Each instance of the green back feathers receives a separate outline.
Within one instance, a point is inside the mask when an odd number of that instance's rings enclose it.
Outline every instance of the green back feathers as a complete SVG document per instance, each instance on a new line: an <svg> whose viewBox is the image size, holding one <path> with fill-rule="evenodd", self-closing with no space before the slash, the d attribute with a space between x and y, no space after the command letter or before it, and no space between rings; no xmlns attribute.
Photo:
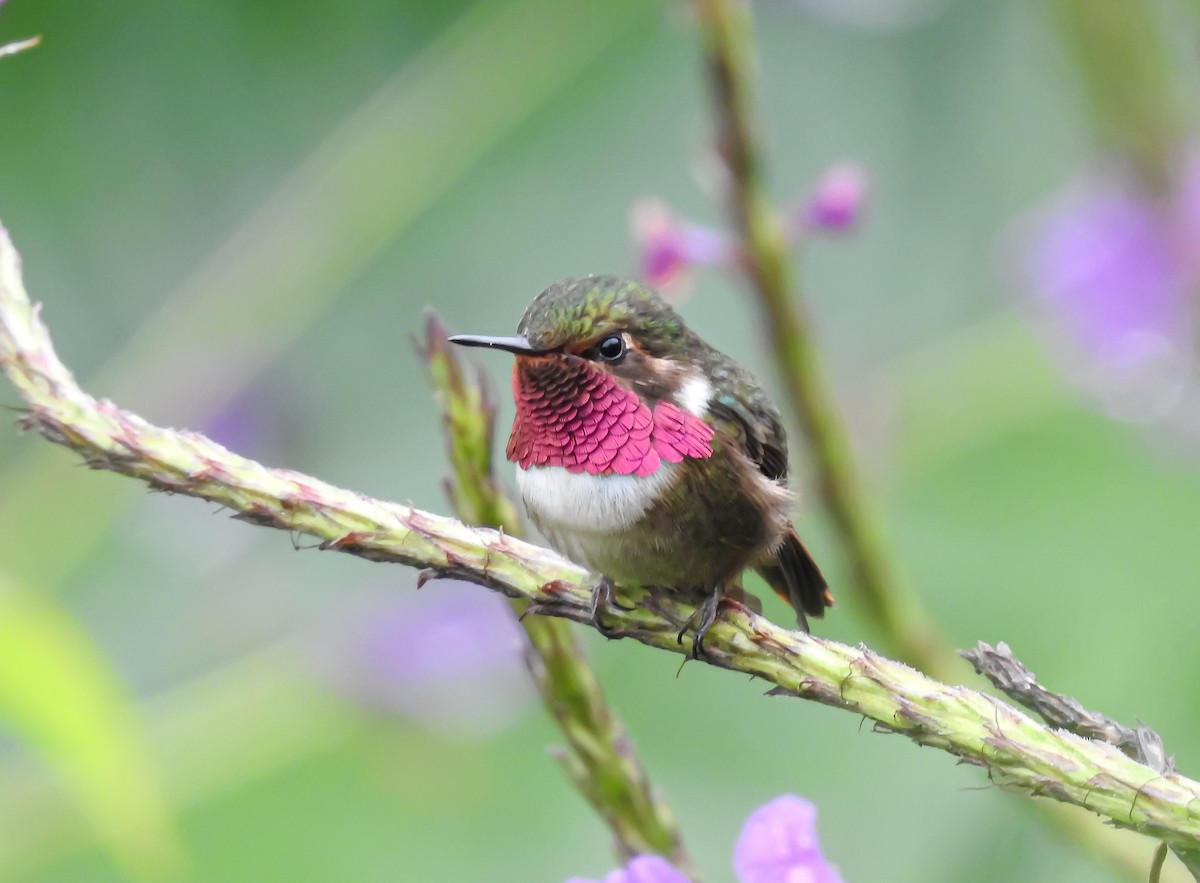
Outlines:
<svg viewBox="0 0 1200 883"><path fill-rule="evenodd" d="M653 291L638 282L610 276L595 276L582 279L566 279L552 285L536 297L525 312L518 329L535 347L547 349L594 342L609 333L630 330L649 353L660 356L669 355L691 337L679 315Z"/></svg>

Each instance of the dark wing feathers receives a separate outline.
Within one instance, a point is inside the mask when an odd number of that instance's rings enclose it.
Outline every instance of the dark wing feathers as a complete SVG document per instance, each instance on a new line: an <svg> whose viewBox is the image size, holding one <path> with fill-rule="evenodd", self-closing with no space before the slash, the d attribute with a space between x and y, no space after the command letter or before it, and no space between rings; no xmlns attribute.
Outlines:
<svg viewBox="0 0 1200 883"><path fill-rule="evenodd" d="M786 438L778 413L755 387L755 400L751 406L737 396L723 394L710 402L710 412L737 437L747 455L767 478L786 483L788 468ZM798 624L804 631L808 631L807 615L821 617L833 601L823 574L795 531L791 529L787 532L774 560L758 567L757 571L779 596L789 603L796 612Z"/></svg>
<svg viewBox="0 0 1200 883"><path fill-rule="evenodd" d="M777 553L775 561L759 566L757 571L779 596L789 603L796 612L798 625L805 631L809 631L806 614L820 618L826 609L834 604L826 581L819 567L794 530L788 531Z"/></svg>
<svg viewBox="0 0 1200 883"><path fill-rule="evenodd" d="M722 395L710 401L710 412L717 418L728 424L730 429L736 434L746 454L758 467L761 473L772 480L786 481L788 466L785 435L776 412L769 406L752 416L746 404L738 398L730 395Z"/></svg>

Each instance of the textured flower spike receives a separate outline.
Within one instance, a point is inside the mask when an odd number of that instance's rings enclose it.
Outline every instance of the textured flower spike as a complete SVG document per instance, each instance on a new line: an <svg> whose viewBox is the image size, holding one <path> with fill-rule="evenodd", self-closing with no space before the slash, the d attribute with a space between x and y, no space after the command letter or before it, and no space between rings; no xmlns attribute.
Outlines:
<svg viewBox="0 0 1200 883"><path fill-rule="evenodd" d="M718 230L682 220L662 201L655 199L643 199L635 204L631 213L631 225L640 260L640 274L651 286L661 289L668 288L683 281L692 267L728 263L734 258L734 247L730 239Z"/></svg>
<svg viewBox="0 0 1200 883"><path fill-rule="evenodd" d="M815 826L816 809L810 802L792 795L784 795L757 809L748 819L735 846L733 865L741 883L843 883L840 874L825 859L819 847Z"/></svg>
<svg viewBox="0 0 1200 883"><path fill-rule="evenodd" d="M808 201L796 219L800 228L797 232L815 230L842 232L850 230L856 226L864 209L869 194L869 176L864 166L854 162L841 162L829 167L818 179Z"/></svg>

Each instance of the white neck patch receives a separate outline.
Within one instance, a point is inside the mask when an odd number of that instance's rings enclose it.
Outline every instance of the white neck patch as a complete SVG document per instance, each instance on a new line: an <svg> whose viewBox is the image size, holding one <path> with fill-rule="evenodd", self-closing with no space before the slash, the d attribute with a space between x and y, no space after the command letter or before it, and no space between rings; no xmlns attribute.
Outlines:
<svg viewBox="0 0 1200 883"><path fill-rule="evenodd" d="M708 379L698 368L688 379L684 381L675 397L678 405L698 417L704 417L708 409L708 402L713 392L712 384Z"/></svg>

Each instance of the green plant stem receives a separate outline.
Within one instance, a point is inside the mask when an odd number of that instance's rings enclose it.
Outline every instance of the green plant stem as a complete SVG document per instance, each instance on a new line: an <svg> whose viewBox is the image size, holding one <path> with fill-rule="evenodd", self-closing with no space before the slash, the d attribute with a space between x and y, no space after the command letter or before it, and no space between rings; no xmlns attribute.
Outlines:
<svg viewBox="0 0 1200 883"><path fill-rule="evenodd" d="M611 829L619 859L624 861L635 855L652 853L664 856L693 880L699 880L672 811L653 787L620 719L612 710L575 632L568 621L529 614L526 599L510 600L527 636L526 661L542 701L566 739L567 749L556 754L576 787ZM468 523L500 528L509 536L521 536L523 526L515 508L496 480L492 466L495 412L482 373L469 373L448 341L446 331L434 315L427 316L425 340L417 349L426 368L443 416L443 428L454 478L447 480L447 493L458 516Z"/></svg>
<svg viewBox="0 0 1200 883"><path fill-rule="evenodd" d="M1160 844L1155 850L1150 869L1148 879L1149 883L1159 883L1163 866L1167 855L1167 848L1166 844Z"/></svg>
<svg viewBox="0 0 1200 883"><path fill-rule="evenodd" d="M366 497L292 471L268 468L232 453L197 433L164 429L85 393L58 359L47 332L24 292L17 253L0 227L0 366L29 405L23 422L51 441L79 452L90 466L139 478L155 489L197 497L229 507L238 519L318 537L322 548L425 569L425 575L462 577L532 603L530 611L590 624L590 586L584 571L553 553L492 529L468 527L454 519ZM1200 784L1176 773L1158 773L1111 746L1048 728L993 696L941 683L905 665L867 650L783 629L739 605L731 605L706 635L704 663L761 677L782 692L869 717L881 728L987 768L991 782L1084 808L1113 822L1189 851L1200 847ZM694 610L669 595L629 589L621 597L638 602L632 610L611 612L615 634L682 655L688 648L676 635Z"/></svg>
<svg viewBox="0 0 1200 883"><path fill-rule="evenodd" d="M1129 162L1149 191L1163 194L1179 183L1173 170L1179 150L1189 135L1191 112L1178 96L1171 48L1166 44L1160 20L1162 6L1154 3L1132 3L1125 0L1055 0L1046 7L1058 27L1063 46L1080 75L1085 107L1090 111L1092 126L1103 145Z"/></svg>
<svg viewBox="0 0 1200 883"><path fill-rule="evenodd" d="M789 404L801 423L811 455L821 500L835 526L864 612L892 653L924 671L945 676L954 669L952 653L901 578L857 476L846 431L823 376L810 327L797 296L788 247L778 215L768 199L763 182L763 156L752 98L753 48L749 4L734 0L695 0L704 39L717 128L717 148L729 171L729 209L742 242L742 264L755 292Z"/></svg>

